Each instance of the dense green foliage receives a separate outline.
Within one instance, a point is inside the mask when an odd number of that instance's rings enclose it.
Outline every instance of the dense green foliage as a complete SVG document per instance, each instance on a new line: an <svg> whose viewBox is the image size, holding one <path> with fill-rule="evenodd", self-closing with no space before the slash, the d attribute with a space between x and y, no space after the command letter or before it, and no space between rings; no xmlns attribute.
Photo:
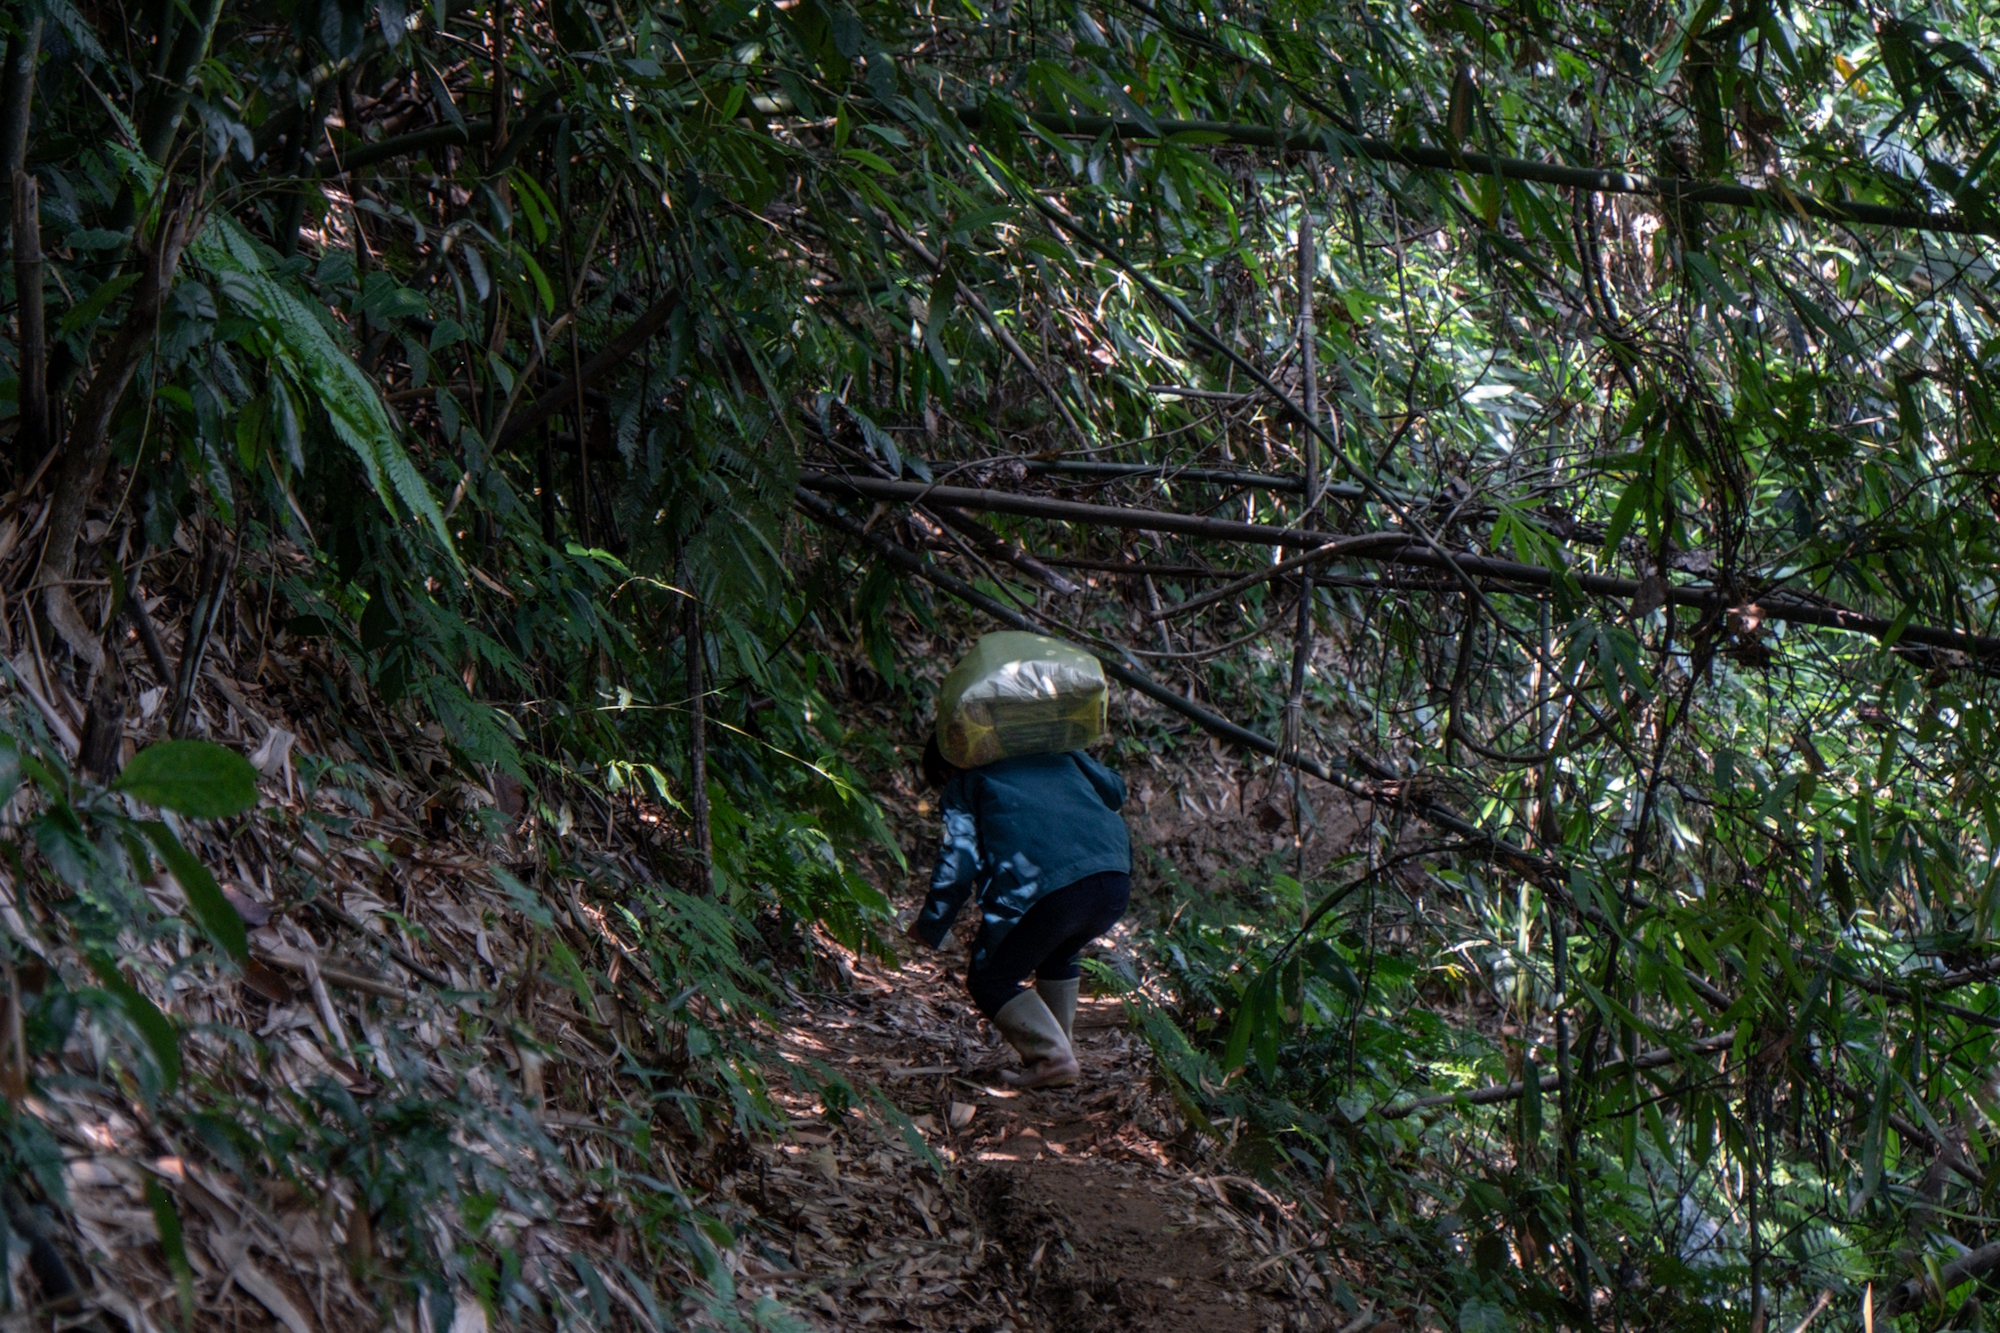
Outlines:
<svg viewBox="0 0 2000 1333"><path fill-rule="evenodd" d="M310 648L329 715L358 765L420 784L523 782L547 870L610 882L567 835L586 808L667 819L630 911L659 971L653 1020L683 1031L694 991L742 1014L808 926L878 949L888 909L856 858L901 858L861 780L908 737L843 729L863 657L920 719L929 665L898 658L896 628L937 623L938 594L792 509L802 467L1046 494L1059 460L1162 464L1166 477L1080 481L1071 498L1412 539L1429 564L1334 557L1305 585L1318 645L1290 716L1296 576L1147 624L1265 551L1097 525L847 503L853 517L1055 631L1162 670L1173 689L1296 747L1338 780L1274 794L1293 821L1362 817L1344 856L1241 866L1212 885L1159 866L1188 910L1164 913L1139 1011L1185 1112L1249 1166L1342 1201L1330 1241L1470 1329L1525 1323L1756 1328L1942 1268L1987 1238L1999 815L1992 685L2000 483L1991 192L2000 143L1990 6L1450 3L1398 6L659 4L22 4L11 9L1 150L38 185L45 339L35 348L27 268L10 277L14 482L4 565L13 645L35 640L90 698L137 559L193 532L238 552L265 647ZM173 1098L165 1020L106 960L162 920L130 883L162 856L209 936L230 945L173 849L64 762L30 709L14 718L35 790L11 843L15 874L74 904L16 947L98 967L89 1004L127 1016L151 1100ZM372 1135L406 1174L372 1180L406 1281L471 1280L501 1308L531 1302L497 1243L440 1253L421 1217L429 1198L491 1212L498 1184L443 1143L439 1109L408 1094L298 1106L228 1147L239 1162L320 1153L327 1179ZM751 1067L697 1034L638 1115L764 1125ZM1296 475L1315 458L1330 491L1307 516L1299 492L1176 478L1189 466ZM702 1219L671 1200L646 1221L680 1254L702 1254ZM1840 222L1852 203L1944 214L1923 230ZM1135 709L1126 753L1174 747L1168 714ZM1516 161L1651 174L1571 189ZM124 789L166 807L181 769L162 759ZM1073 593L1012 547L1100 568ZM1487 1110L1442 1096L1489 1081L1523 1085ZM1299 234L1311 233L1315 317L1301 320ZM397 737L422 732L446 760L416 772ZM17 1162L48 1152L13 1108ZM193 624L208 576L179 561Z"/></svg>

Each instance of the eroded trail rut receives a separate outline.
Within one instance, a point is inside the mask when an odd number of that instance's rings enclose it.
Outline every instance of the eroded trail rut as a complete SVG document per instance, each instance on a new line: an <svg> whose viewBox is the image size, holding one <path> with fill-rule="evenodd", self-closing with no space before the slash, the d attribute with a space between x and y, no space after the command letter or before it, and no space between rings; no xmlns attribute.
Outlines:
<svg viewBox="0 0 2000 1333"><path fill-rule="evenodd" d="M1016 1093L997 1078L1011 1057L936 961L926 958L890 971L857 960L846 992L799 1003L790 1013L780 1050L799 1073L799 1088L850 1086L855 1110L833 1116L810 1090L780 1094L795 1122L790 1140L762 1147L733 1184L768 1224L764 1239L747 1247L740 1283L744 1306L773 1296L831 1329L874 1327L937 1330L1146 1330L1230 1333L1341 1328L1348 1316L1333 1300L1305 1218L1247 1178L1184 1163L1175 1122L1150 1084L1148 1056L1117 1000L1085 998L1076 1027L1084 1078L1074 1088Z"/></svg>

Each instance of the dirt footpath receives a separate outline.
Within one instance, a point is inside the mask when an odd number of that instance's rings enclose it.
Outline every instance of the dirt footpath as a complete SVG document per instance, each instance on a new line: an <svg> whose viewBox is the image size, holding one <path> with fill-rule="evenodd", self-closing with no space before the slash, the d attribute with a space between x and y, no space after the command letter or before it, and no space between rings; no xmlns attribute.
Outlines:
<svg viewBox="0 0 2000 1333"><path fill-rule="evenodd" d="M1342 1328L1350 1314L1333 1301L1308 1220L1246 1178L1178 1164L1169 1146L1181 1130L1150 1086L1150 1058L1114 999L1085 999L1076 1024L1083 1079L1072 1088L1017 1093L997 1077L1014 1059L931 955L890 971L850 959L851 987L844 994L801 1002L789 1013L780 1048L796 1072L796 1088L775 1090L794 1122L790 1139L759 1150L725 1186L762 1218L739 1272L739 1310L751 1316L766 1296L807 1314L821 1327L950 1330L956 1333L1112 1333L1255 1333Z"/></svg>

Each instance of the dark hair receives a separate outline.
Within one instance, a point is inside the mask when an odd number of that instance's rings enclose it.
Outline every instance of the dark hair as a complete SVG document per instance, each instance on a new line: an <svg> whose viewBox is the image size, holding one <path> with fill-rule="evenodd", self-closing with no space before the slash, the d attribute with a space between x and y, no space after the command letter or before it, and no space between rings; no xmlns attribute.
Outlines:
<svg viewBox="0 0 2000 1333"><path fill-rule="evenodd" d="M944 757L934 734L927 738L920 763L924 778L933 789L941 789L963 771Z"/></svg>

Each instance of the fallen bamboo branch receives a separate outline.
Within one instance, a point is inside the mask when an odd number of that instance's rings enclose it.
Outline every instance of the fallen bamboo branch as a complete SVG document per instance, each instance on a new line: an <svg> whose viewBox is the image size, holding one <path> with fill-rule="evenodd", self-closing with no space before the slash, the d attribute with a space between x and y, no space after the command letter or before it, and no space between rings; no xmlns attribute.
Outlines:
<svg viewBox="0 0 2000 1333"><path fill-rule="evenodd" d="M1369 1114L1385 1119L1399 1119L1423 1110L1456 1105L1491 1105L1519 1099L1526 1093L1526 1080L1466 1091L1428 1096L1396 1105L1371 1108ZM1682 1058L1683 1053L1669 1048L1661 1048L1641 1053L1629 1060L1616 1061L1598 1068L1592 1077L1598 1079L1623 1073L1666 1066ZM1706 1054L1725 1049L1735 1041L1736 1034L1732 1031L1713 1035L1688 1043L1687 1054ZM1537 1079L1538 1090L1545 1092L1558 1090L1560 1074L1552 1072Z"/></svg>
<svg viewBox="0 0 2000 1333"><path fill-rule="evenodd" d="M315 972L326 984L348 990L406 1002L415 998L409 990L386 979L340 964L314 957L291 945L258 941L253 955L262 961L284 967L310 979Z"/></svg>
<svg viewBox="0 0 2000 1333"><path fill-rule="evenodd" d="M1006 541L974 517L947 506L921 506L942 523L956 530L973 542L987 558L997 559L1022 571L1061 595L1072 595L1080 591L1080 586L1057 572L1035 555Z"/></svg>
<svg viewBox="0 0 2000 1333"><path fill-rule="evenodd" d="M1409 167L1544 184L1592 193L1642 195L1676 206L1711 204L1854 225L1879 226L1954 234L2000 236L2000 217L1936 212L1921 209L1823 199L1779 184L1768 188L1595 167L1587 167L1390 142L1349 133L1332 125L1289 132L1250 123L1155 118L1148 124L1105 116L989 109L985 106L959 108L956 115L970 127L991 129L1028 122L1061 137L1159 142L1179 140L1188 146L1219 142L1286 152L1323 152L1334 157L1355 157Z"/></svg>
<svg viewBox="0 0 2000 1333"><path fill-rule="evenodd" d="M1943 1295L1966 1281L1981 1277L2000 1266L2000 1242L1994 1242L1965 1254L1938 1270L1935 1285L1929 1276L1914 1277L1889 1290L1876 1303L1876 1321L1891 1319Z"/></svg>
<svg viewBox="0 0 2000 1333"><path fill-rule="evenodd" d="M664 326L681 304L682 294L677 287L665 293L599 351L583 363L576 375L566 378L524 408L512 414L498 432L492 446L497 451L558 413L574 411L579 385L586 387L633 354Z"/></svg>
<svg viewBox="0 0 2000 1333"><path fill-rule="evenodd" d="M1063 597L1081 592L1080 585L1057 572L1033 553L1002 538L977 518L945 505L925 503L916 506L921 521L931 522L952 528L978 548L981 556L1011 565ZM827 436L818 422L808 417L803 428L831 449L847 455L881 479L896 476L881 463ZM924 534L927 543L945 548L932 534Z"/></svg>
<svg viewBox="0 0 2000 1333"><path fill-rule="evenodd" d="M1032 460L1025 465L1029 475L1050 475L1101 480L1156 479L1162 482L1180 482L1246 489L1297 492L1305 490L1304 478L1232 469L1178 466L1171 464L1099 462L1080 460ZM1323 497L1354 499L1366 497L1363 488L1349 483L1323 485L1320 492Z"/></svg>
<svg viewBox="0 0 2000 1333"><path fill-rule="evenodd" d="M1370 533L1328 542L1301 555L1291 557L1205 594L1143 614L1143 620L1154 622L1180 616L1216 603L1233 599L1250 588L1297 571L1347 555L1364 553L1372 548L1399 547L1407 544L1409 538L1399 533Z"/></svg>
<svg viewBox="0 0 2000 1333"><path fill-rule="evenodd" d="M821 473L802 474L799 485L813 491L892 501L923 500L971 510L986 510L1074 523L1280 547L1317 547L1343 540L1338 534L1135 508L1095 504L993 490L949 487ZM1559 583L1593 597L1631 600L1640 590L1640 581L1615 576L1539 566L1467 553L1452 553L1447 559L1424 547L1414 535L1399 544L1356 553L1356 558L1384 564L1452 571L1496 581L1522 591L1552 589ZM1750 600L1763 620L1813 626L1883 638L1896 626L1890 619L1788 596L1733 597L1713 588L1668 585L1664 602L1706 612L1723 612ZM1895 643L1962 652L1989 663L2000 662L2000 638L1911 623L1902 629Z"/></svg>
<svg viewBox="0 0 2000 1333"><path fill-rule="evenodd" d="M1020 494L1001 490L898 481L808 470L800 475L799 484L809 490L831 495L850 495L874 500L911 501L1090 525L1271 546L1314 547L1342 539L1340 534L1176 513ZM1398 534L1405 545L1418 541L1414 536Z"/></svg>
<svg viewBox="0 0 2000 1333"><path fill-rule="evenodd" d="M1203 566L1103 560L1050 556L1041 558L1054 568L1103 574L1110 577L1172 579L1199 581L1225 580L1244 577L1246 572L1240 568L1212 568ZM1458 593L1462 590L1453 582L1399 575L1392 569L1381 577L1317 574L1315 580L1316 586L1349 588L1388 593ZM1276 581L1283 583L1290 580L1291 575L1281 574ZM1500 591L1487 581L1486 591Z"/></svg>

